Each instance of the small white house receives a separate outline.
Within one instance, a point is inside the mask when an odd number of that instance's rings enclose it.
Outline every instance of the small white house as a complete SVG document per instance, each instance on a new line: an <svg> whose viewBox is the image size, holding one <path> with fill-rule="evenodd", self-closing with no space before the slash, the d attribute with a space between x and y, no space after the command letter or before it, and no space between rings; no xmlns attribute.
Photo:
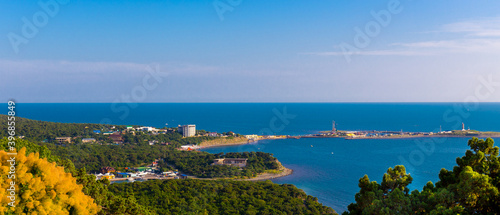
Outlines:
<svg viewBox="0 0 500 215"><path fill-rule="evenodd" d="M211 137L215 137L219 136L217 132L211 132L207 134L207 135Z"/></svg>
<svg viewBox="0 0 500 215"><path fill-rule="evenodd" d="M152 127L140 127L138 128L136 129L138 130L146 132L149 132L156 131L156 129Z"/></svg>

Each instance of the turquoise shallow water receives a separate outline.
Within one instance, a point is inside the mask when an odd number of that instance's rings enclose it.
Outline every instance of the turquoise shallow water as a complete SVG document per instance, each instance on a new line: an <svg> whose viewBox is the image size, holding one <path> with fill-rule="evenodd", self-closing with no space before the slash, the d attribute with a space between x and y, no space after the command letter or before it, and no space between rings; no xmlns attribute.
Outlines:
<svg viewBox="0 0 500 215"><path fill-rule="evenodd" d="M482 103L475 106L451 103L273 103L173 104L169 103L137 104L20 104L15 105L18 116L32 119L59 122L94 123L104 123L126 125L140 125L160 127L182 124L196 124L197 129L221 132L232 131L242 134L307 134L331 129L332 120L336 121L338 129L349 130L439 131L441 125L442 130L460 129L463 121L468 128L484 131L500 131L500 103ZM413 177L412 189L420 189L428 181L437 181L439 170L443 168L451 169L455 163L455 158L463 155L468 148L466 138L438 138L433 139L352 140L336 139L313 139L260 141L256 144L207 149L208 152L249 151L261 151L273 153L284 165L295 170L293 175L272 180L278 183L291 183L302 189L311 195L318 197L319 201L341 213L354 199L354 194L359 190L357 186L359 178L366 174L373 180L381 181L383 173L390 167L400 164L404 164Z"/></svg>

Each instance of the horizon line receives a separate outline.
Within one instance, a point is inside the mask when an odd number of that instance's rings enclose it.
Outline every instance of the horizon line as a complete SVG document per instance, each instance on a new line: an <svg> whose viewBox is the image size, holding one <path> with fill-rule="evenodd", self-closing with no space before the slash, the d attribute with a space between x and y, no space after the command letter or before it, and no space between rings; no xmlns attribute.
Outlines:
<svg viewBox="0 0 500 215"><path fill-rule="evenodd" d="M376 102L378 101L373 102L367 101L369 102L360 101L352 102L345 102L339 101L341 102L120 102L116 104L378 104L394 104L398 103L399 104L403 103L410 104L435 103L433 104L444 103L459 103L466 104L471 102L446 101L446 102L427 101L405 102L396 102L392 101L386 102ZM13 101L17 104L112 104L116 102L17 102L14 100L8 100ZM476 103L500 103L500 102L473 102ZM8 102L5 102L1 104L8 104Z"/></svg>

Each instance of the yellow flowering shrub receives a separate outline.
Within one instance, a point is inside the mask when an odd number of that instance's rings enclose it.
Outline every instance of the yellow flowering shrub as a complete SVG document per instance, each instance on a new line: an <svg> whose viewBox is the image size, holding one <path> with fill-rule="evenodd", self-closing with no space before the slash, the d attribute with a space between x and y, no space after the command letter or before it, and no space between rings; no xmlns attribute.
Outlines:
<svg viewBox="0 0 500 215"><path fill-rule="evenodd" d="M11 167L9 160L13 156L7 154L7 152L0 150L0 214L27 214L34 215L38 214L42 215L57 214L96 214L101 209L90 196L85 195L82 191L82 186L77 184L75 179L70 173L66 173L63 167L56 166L56 164L49 162L45 159L40 159L38 153L32 153L26 156L26 148L22 148L18 153L15 159L15 179L13 180L8 178ZM15 208L7 205L12 202L12 196L10 196L11 181L15 182Z"/></svg>

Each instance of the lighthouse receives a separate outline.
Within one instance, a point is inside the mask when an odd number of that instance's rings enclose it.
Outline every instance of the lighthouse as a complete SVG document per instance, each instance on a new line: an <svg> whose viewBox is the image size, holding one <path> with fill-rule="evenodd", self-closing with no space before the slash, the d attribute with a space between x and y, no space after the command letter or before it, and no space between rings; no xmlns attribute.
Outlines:
<svg viewBox="0 0 500 215"><path fill-rule="evenodd" d="M336 126L335 121L332 121L332 134L336 134Z"/></svg>
<svg viewBox="0 0 500 215"><path fill-rule="evenodd" d="M465 131L465 126L463 122L462 123L462 131Z"/></svg>

